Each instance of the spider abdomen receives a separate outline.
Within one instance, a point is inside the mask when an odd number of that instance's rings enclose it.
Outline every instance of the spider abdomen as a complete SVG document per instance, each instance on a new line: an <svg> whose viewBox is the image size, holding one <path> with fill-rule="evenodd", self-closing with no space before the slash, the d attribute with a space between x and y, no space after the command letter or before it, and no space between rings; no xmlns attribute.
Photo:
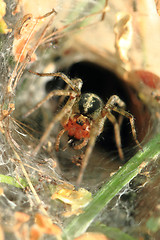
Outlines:
<svg viewBox="0 0 160 240"><path fill-rule="evenodd" d="M75 139L80 140L85 138L89 138L90 136L90 123L87 117L86 117L82 115L75 115L71 117L70 117L68 121L64 126L64 129L69 133L67 134L71 137L74 137Z"/></svg>

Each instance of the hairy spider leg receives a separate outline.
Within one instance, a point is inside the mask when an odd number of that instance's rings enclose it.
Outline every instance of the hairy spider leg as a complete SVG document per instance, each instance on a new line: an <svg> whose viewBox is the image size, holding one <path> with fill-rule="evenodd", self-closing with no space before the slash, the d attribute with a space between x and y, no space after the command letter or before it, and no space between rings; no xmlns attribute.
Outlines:
<svg viewBox="0 0 160 240"><path fill-rule="evenodd" d="M105 107L105 109L109 109L118 113L129 119L131 127L133 137L135 142L138 146L140 150L144 150L143 149L138 140L137 137L136 131L134 118L132 114L130 113L129 113L123 109L125 103L116 95L113 95L108 101ZM119 107L118 107L114 105L119 105Z"/></svg>
<svg viewBox="0 0 160 240"><path fill-rule="evenodd" d="M119 106L119 108L124 110L126 105L125 104L117 95L112 95L114 96L111 96L105 106L103 112L102 110L102 114L106 115L110 122L113 124L115 137L116 144L120 158L123 160L124 158L123 150L122 149L121 142L120 129L123 119L123 115L120 115L118 121L117 120L115 116L111 113L112 108L115 104Z"/></svg>
<svg viewBox="0 0 160 240"><path fill-rule="evenodd" d="M103 118L100 119L102 120L99 120L95 126L91 128L90 135L90 139L89 137L88 143L84 156L82 160L82 162L79 174L77 180L77 185L81 185L79 184L81 183L83 178L84 172L88 164L89 160L90 157L96 142L96 139L102 131L105 119L105 117Z"/></svg>
<svg viewBox="0 0 160 240"><path fill-rule="evenodd" d="M57 136L56 141L55 148L58 153L59 150L60 140L62 136L66 131L65 129L62 129ZM84 138L82 142L82 143L79 144L75 146L74 147L75 150L79 150L86 146L88 142L88 138Z"/></svg>
<svg viewBox="0 0 160 240"><path fill-rule="evenodd" d="M110 122L113 124L114 128L114 132L116 144L118 151L120 159L123 160L124 158L124 156L121 144L120 128L118 123L114 115L109 112L106 112L106 115Z"/></svg>
<svg viewBox="0 0 160 240"><path fill-rule="evenodd" d="M137 138L137 136L136 131L134 118L132 114L128 113L129 112L122 110L124 109L120 109L116 107L115 106L112 110L119 113L120 114L129 119L131 127L133 137L135 142L139 148L139 149L143 151L143 149Z"/></svg>
<svg viewBox="0 0 160 240"><path fill-rule="evenodd" d="M82 80L80 79L75 79L71 80L64 74L60 72L54 73L38 73L31 70L29 70L29 72L35 75L38 75L43 77L46 76L52 76L61 77L70 87L74 91L68 90L54 90L52 91L44 98L38 103L37 103L35 107L28 111L24 116L25 117L27 117L40 107L43 104L47 101L54 96L70 96L73 92L73 96L74 95L73 91L77 92L77 96L78 95L80 94L80 90L82 86Z"/></svg>
<svg viewBox="0 0 160 240"><path fill-rule="evenodd" d="M56 140L55 149L58 153L59 150L60 140L62 136L64 133L65 132L67 131L64 129L62 129L57 136Z"/></svg>
<svg viewBox="0 0 160 240"><path fill-rule="evenodd" d="M51 122L45 131L42 137L41 138L39 143L33 152L33 155L36 155L46 140L55 124L61 120L67 113L68 117L70 116L73 105L75 103L76 97L80 95L82 86L82 80L77 78L77 79L70 80L66 75L60 72L56 73L39 73L31 71L30 72L36 75L42 76L58 76L62 78L70 87L73 90L54 90L51 92L43 99L32 109L26 114L25 115L24 117L28 116L37 109L45 102L55 95L68 96L70 97L65 105L61 111L59 111L57 115L53 117L52 121Z"/></svg>
<svg viewBox="0 0 160 240"><path fill-rule="evenodd" d="M29 116L30 115L39 108L42 106L40 105L42 105L51 98L55 96L66 96L64 97L71 96L73 94L74 96L74 92L71 90L66 90L68 91L64 90L54 90L52 91L45 97L39 102L31 109L25 114L24 115L23 117L25 118Z"/></svg>
<svg viewBox="0 0 160 240"><path fill-rule="evenodd" d="M76 99L76 95L75 92L71 91L70 90L68 96L70 96L70 97L66 104L60 112L55 116L53 118L49 125L45 131L39 142L39 143L35 149L32 154L35 156L39 151L41 147L44 143L48 137L51 131L57 122L58 122L67 114L71 115L69 113L72 109L74 103ZM63 91L62 94L60 95L63 95Z"/></svg>
<svg viewBox="0 0 160 240"><path fill-rule="evenodd" d="M84 138L82 142L79 144L75 146L74 147L75 150L79 150L86 146L88 142L88 138Z"/></svg>
<svg viewBox="0 0 160 240"><path fill-rule="evenodd" d="M60 72L52 73L41 73L35 72L31 70L29 70L29 72L35 75L37 75L43 77L47 76L56 77L54 76L62 78L62 80L63 80L70 86L73 91L77 92L77 94L80 94L81 92L82 84L82 80L78 78L74 79L72 79L72 80L68 78L65 74Z"/></svg>

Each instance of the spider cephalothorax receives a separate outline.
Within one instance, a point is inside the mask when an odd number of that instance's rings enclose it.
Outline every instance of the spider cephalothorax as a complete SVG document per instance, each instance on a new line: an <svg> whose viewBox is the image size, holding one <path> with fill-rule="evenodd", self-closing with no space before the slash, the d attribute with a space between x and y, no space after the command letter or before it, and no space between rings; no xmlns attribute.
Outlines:
<svg viewBox="0 0 160 240"><path fill-rule="evenodd" d="M130 122L133 136L135 141L137 145L141 148L136 136L136 132L134 124L134 118L131 114L124 110L125 108L125 103L116 95L112 95L109 99L105 105L100 98L96 94L90 93L81 94L82 83L83 83L81 79L74 79L70 80L65 74L59 72L57 73L37 73L30 71L34 74L41 76L56 76L60 77L69 85L70 89L68 90L54 90L51 92L40 102L31 110L25 115L27 116L42 105L45 101L56 95L59 96L69 97L67 102L61 110L54 116L52 121L41 138L40 142L34 151L34 155L38 152L46 140L55 124L60 121L63 128L59 133L56 140L55 148L58 152L59 148L60 140L65 131L67 132L69 137L80 141L79 145L74 145L74 149L80 149L86 146L86 148L83 159L82 158L81 169L77 180L77 184L81 182L86 167L95 144L97 138L103 130L104 124L107 119L113 124L114 128L115 135L115 139L120 158L122 159L124 158L122 149L121 145L120 128L120 124L112 113L112 111L116 112L128 118Z"/></svg>
<svg viewBox="0 0 160 240"><path fill-rule="evenodd" d="M99 114L102 109L103 105L104 105L102 101L96 94L90 93L84 93L86 94L82 94L78 100L77 98L77 103L73 107L74 111L76 111L85 116L86 116L91 119L95 119Z"/></svg>
<svg viewBox="0 0 160 240"><path fill-rule="evenodd" d="M85 93L78 97L76 102L75 103L72 108L72 112L70 115L69 120L67 115L62 121L62 126L68 131L68 135L74 137L79 140L83 138L89 138L90 136L90 131L92 124L93 121L96 120L100 113L102 109L103 105L102 101L97 95L90 93Z"/></svg>

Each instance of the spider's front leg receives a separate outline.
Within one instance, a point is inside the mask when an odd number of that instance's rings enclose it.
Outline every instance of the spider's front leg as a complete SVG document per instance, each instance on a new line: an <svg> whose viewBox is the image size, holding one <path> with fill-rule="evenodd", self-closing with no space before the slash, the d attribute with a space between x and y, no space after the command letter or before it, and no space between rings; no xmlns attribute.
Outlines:
<svg viewBox="0 0 160 240"><path fill-rule="evenodd" d="M81 79L75 79L71 80L64 74L60 72L56 73L38 73L31 71L30 72L36 75L42 76L56 76L60 77L70 86L71 90L54 90L51 92L43 99L33 108L26 114L25 113L25 117L29 116L30 114L36 110L45 102L54 96L69 96L69 98L67 102L63 108L54 116L51 122L45 131L39 142L39 143L34 150L32 154L35 155L38 153L41 147L44 143L48 137L52 129L55 125L57 122L61 121L64 116L67 115L69 116L71 114L73 105L75 103L77 96L79 96L81 93L81 88L83 83Z"/></svg>
<svg viewBox="0 0 160 240"><path fill-rule="evenodd" d="M115 117L111 112L112 111L114 111L125 117L127 117L130 121L131 128L133 137L135 141L135 142L139 147L142 151L142 148L137 138L137 136L135 126L134 119L133 115L124 110L125 106L125 103L116 95L112 95L114 96L111 96L104 108L103 112L106 114L107 118L113 123L115 135L116 144L117 146L120 158L123 159L123 152L121 146L120 128L120 127Z"/></svg>
<svg viewBox="0 0 160 240"><path fill-rule="evenodd" d="M102 111L102 116L106 116L113 125L114 127L114 131L116 144L118 151L120 159L124 160L124 156L121 144L120 127L122 123L123 119L123 114L119 116L118 122L115 116L110 112L113 110L114 110L115 106L118 106L118 108L125 112L124 110L125 108L125 103L116 95L114 95L110 97L108 101L104 107L104 109Z"/></svg>
<svg viewBox="0 0 160 240"><path fill-rule="evenodd" d="M83 178L84 172L86 168L89 161L89 159L91 155L96 142L96 138L100 135L103 130L104 124L106 117L107 116L102 116L101 111L100 111L97 118L94 122L91 129L90 134L90 138L89 138L87 147L83 157L80 171L79 175L77 179L77 184L79 185L81 182Z"/></svg>
<svg viewBox="0 0 160 240"><path fill-rule="evenodd" d="M90 140L89 138L88 144L86 150L84 154L84 156L82 160L80 171L77 179L77 185L81 185L80 184L82 181L84 173L85 170L89 161L89 159L93 150L93 149L95 145L97 134L98 136L97 129L94 129L94 131L91 131L90 136Z"/></svg>

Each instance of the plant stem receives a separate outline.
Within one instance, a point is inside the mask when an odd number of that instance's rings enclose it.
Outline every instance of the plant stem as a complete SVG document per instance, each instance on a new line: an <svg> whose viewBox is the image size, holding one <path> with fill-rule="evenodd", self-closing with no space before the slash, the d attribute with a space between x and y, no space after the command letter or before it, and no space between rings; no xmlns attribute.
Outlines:
<svg viewBox="0 0 160 240"><path fill-rule="evenodd" d="M133 157L119 170L111 177L109 181L105 183L102 187L97 193L89 204L84 210L84 213L76 217L70 221L64 230L63 236L63 240L69 239L67 240L73 239L78 236L84 233L97 216L107 204L109 202L115 197L118 192L138 174L149 161L150 160L156 160L158 156L160 153L160 134L158 134L155 138L150 140L143 149L143 151L140 151ZM145 161L146 161L145 164L141 164Z"/></svg>

